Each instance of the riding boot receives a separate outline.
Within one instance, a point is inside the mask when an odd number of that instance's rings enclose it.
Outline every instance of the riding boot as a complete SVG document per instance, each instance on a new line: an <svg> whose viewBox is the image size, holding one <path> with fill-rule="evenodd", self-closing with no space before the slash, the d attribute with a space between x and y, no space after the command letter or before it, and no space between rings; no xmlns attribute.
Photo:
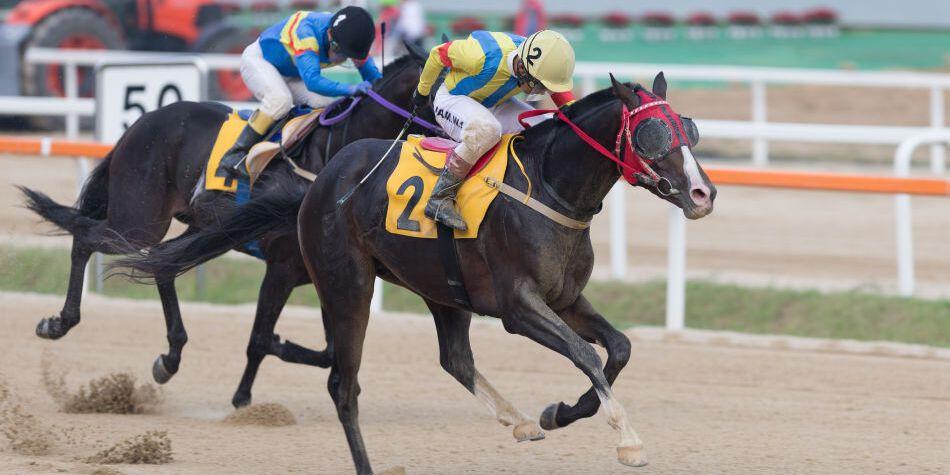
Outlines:
<svg viewBox="0 0 950 475"><path fill-rule="evenodd" d="M274 123L274 119L257 109L250 117L244 128L232 146L223 156L216 171L217 176L226 176L232 178L248 178L248 173L244 159L251 148L260 141Z"/></svg>
<svg viewBox="0 0 950 475"><path fill-rule="evenodd" d="M436 183L433 191L424 210L425 215L431 219L446 225L454 229L462 231L466 230L467 226L459 212L456 206L456 197L459 189L473 165L465 161L452 150L448 155L445 166Z"/></svg>

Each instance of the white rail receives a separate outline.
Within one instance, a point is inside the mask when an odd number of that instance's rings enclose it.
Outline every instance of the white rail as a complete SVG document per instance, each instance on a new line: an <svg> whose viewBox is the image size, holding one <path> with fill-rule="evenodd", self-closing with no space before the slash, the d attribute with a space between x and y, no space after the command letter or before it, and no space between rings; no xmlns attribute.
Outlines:
<svg viewBox="0 0 950 475"><path fill-rule="evenodd" d="M942 175L946 171L945 158L946 133L950 133L945 127L945 89L950 89L950 74L884 71L880 72L667 64L625 64L594 62L579 62L574 70L585 92L596 89L597 81L611 72L620 77L650 79L658 70L677 80L719 81L746 83L751 87L751 121L697 120L704 137L751 140L753 145L752 162L760 167L768 164L769 141L884 144L899 145L895 159L895 174L908 174L911 153L920 145L931 143L930 168L933 173ZM812 124L768 122L767 84L801 84L857 87L920 88L929 90L929 127ZM78 66L95 66L99 61L163 59L198 56L213 70L237 70L240 65L240 55L153 53L114 51L91 51L32 48L25 52L26 63L64 65L66 98L0 97L0 114L49 115L66 117L66 135L72 139L78 135L79 118L95 115L94 100L78 98ZM681 329L685 323L685 222L680 212L670 211L669 226L670 238L667 307L667 326ZM912 295L914 289L912 237L910 227L910 202L908 196L898 195L895 199L897 214L899 290L902 295ZM627 273L626 222L626 201L624 187L618 186L610 193L611 261L612 276L623 279ZM238 103L234 107L253 107L253 103ZM373 304L375 309L382 304L378 298Z"/></svg>

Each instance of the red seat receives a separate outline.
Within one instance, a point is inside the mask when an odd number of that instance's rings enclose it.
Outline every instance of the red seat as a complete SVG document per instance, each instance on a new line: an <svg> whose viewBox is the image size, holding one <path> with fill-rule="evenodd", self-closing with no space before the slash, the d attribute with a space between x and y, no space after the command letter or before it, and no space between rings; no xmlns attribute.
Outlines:
<svg viewBox="0 0 950 475"><path fill-rule="evenodd" d="M419 142L423 149L443 153L448 153L458 146L458 142L446 138L438 137L425 137ZM476 162L467 176L471 176L475 174L485 167L498 148L499 144L495 144L492 148L476 161Z"/></svg>
<svg viewBox="0 0 950 475"><path fill-rule="evenodd" d="M420 143L423 149L433 151L446 153L454 149L459 144L456 142L447 138L437 137L424 137Z"/></svg>

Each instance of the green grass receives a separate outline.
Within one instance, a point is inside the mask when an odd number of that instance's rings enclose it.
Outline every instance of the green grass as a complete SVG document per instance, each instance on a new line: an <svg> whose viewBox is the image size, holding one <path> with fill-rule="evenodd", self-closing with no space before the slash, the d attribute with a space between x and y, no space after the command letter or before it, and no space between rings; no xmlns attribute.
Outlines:
<svg viewBox="0 0 950 475"><path fill-rule="evenodd" d="M933 301L885 296L858 292L826 293L772 289L758 289L704 282L690 282L687 287L687 324L692 328L864 340L887 340L950 347L950 300ZM0 246L0 290L23 291L64 295L68 273L68 251L61 249L37 249ZM620 329L638 325L662 325L665 305L665 283L626 284L610 282L591 282L585 291L587 297L604 316ZM227 304L255 302L264 267L262 262L225 258L211 262L206 267L206 287L199 297L193 271L176 282L180 298ZM111 296L144 299L158 298L154 287L132 283L121 277L114 277L105 281L104 294ZM426 308L418 297L403 289L387 285L385 292L385 309L393 311L427 313ZM312 287L306 286L296 289L290 304L316 306L317 299Z"/></svg>

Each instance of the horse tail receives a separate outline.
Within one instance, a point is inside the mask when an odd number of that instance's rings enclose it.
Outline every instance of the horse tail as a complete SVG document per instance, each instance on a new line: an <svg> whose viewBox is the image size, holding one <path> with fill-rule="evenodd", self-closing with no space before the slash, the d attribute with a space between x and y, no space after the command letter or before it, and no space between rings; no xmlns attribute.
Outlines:
<svg viewBox="0 0 950 475"><path fill-rule="evenodd" d="M67 233L78 236L84 235L106 218L108 206L109 168L112 157L111 151L102 162L98 164L86 181L75 206L66 206L58 203L44 193L22 186L17 186L25 197L26 207L40 216L45 220L52 223Z"/></svg>
<svg viewBox="0 0 950 475"><path fill-rule="evenodd" d="M129 255L115 261L109 266L110 270L125 269L118 272L140 281L149 281L159 277L167 278L181 275L189 270L230 250L259 238L268 233L293 230L297 223L297 215L307 188L295 187L290 189L275 190L250 200L221 221L208 227L155 245L147 251Z"/></svg>

